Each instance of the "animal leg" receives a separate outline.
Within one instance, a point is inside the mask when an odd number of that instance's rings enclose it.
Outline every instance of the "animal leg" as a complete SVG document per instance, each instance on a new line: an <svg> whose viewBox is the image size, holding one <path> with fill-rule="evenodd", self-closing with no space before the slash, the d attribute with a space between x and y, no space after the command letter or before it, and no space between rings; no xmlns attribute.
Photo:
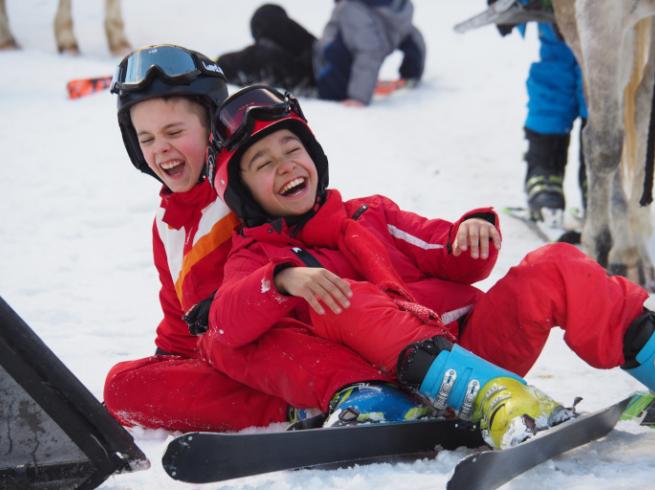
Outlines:
<svg viewBox="0 0 655 490"><path fill-rule="evenodd" d="M54 21L54 31L57 48L60 53L79 54L79 47L74 34L73 30L72 7L71 0L59 0L58 6Z"/></svg>
<svg viewBox="0 0 655 490"><path fill-rule="evenodd" d="M610 204L612 196L612 182L620 162L623 138L623 122L621 118L623 75L621 68L625 64L617 47L622 44L623 31L616 29L617 18L621 19L624 14L623 2L615 2L607 0L576 0L575 5L575 16L577 35L575 50L584 76L589 117L582 134L585 161L588 179L588 191L586 215L582 236L583 250L606 268L609 263L609 254L613 241L610 225Z"/></svg>
<svg viewBox="0 0 655 490"><path fill-rule="evenodd" d="M106 0L105 5L105 16L104 27L110 52L114 55L122 55L131 50L131 46L125 34L123 17L122 17L120 0Z"/></svg>
<svg viewBox="0 0 655 490"><path fill-rule="evenodd" d="M642 194L645 175L646 145L650 120L653 95L653 85L655 81L655 36L653 36L653 18L642 24L643 32L636 34L643 36L641 44L647 51L636 50L635 61L641 64L637 73L639 82L637 87L631 95L630 83L626 92L626 99L630 97L635 100L633 105L626 104L626 108L633 108L633 111L626 111L626 121L633 120L633 124L626 122L626 143L623 156L622 164L626 165L622 173L627 180L628 197L626 203L626 211L627 215L624 219L624 235L617 239L610 255L611 270L632 280L653 291L655 286L655 273L648 249L648 243L652 233L652 217L650 206L642 207L639 202ZM612 216L613 222L622 217ZM633 138L627 138L629 133L633 133ZM621 270L617 265L623 265ZM643 54L647 52L647 59Z"/></svg>
<svg viewBox="0 0 655 490"><path fill-rule="evenodd" d="M18 46L11 32L9 25L9 21L8 16L6 11L5 0L0 0L0 50L18 49Z"/></svg>
<svg viewBox="0 0 655 490"><path fill-rule="evenodd" d="M622 146L622 126L615 117L619 112L619 103L618 96L610 94L603 86L596 86L596 83L602 81L591 77L590 92L599 94L600 99L594 104L589 104L589 118L586 126L583 131L583 145L585 153L585 161L588 179L588 197L585 221L582 236L582 243L586 253L595 258L603 267L607 267L609 262L609 253L612 246L612 237L610 227L610 201L612 197L612 182L619 164Z"/></svg>

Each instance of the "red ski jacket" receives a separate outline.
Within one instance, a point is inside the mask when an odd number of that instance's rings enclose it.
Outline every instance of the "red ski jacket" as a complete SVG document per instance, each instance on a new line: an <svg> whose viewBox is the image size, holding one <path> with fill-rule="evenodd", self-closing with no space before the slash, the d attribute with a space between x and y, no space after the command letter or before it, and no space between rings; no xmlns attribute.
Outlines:
<svg viewBox="0 0 655 490"><path fill-rule="evenodd" d="M157 329L156 346L166 352L194 358L198 357L197 346L197 337L192 336L182 318L184 313L193 305L211 295L219 286L223 277L223 266L230 249L230 237L238 221L236 217L217 196L208 182L204 182L183 193L171 193L163 189L160 194L161 204L153 225L153 241L154 261L158 271L161 284L160 300L164 316Z"/></svg>
<svg viewBox="0 0 655 490"><path fill-rule="evenodd" d="M353 218L374 236L387 252L390 265L415 302L433 310L452 333L457 334L457 320L468 312L481 292L470 285L488 276L497 258L497 251L491 246L489 259L472 259L469 254L452 255L451 246L460 222L473 217L484 217L498 226L498 217L491 208L480 208L467 213L455 223L440 219L428 219L401 209L388 198L378 195L342 202L338 192L330 189L327 200L295 237L282 220L251 228L243 228L233 235L233 247L225 267L224 281L212 305L210 313L210 327L213 337L226 346L239 347L254 341L285 317L310 323L309 307L303 299L280 294L274 286L273 275L276 267L285 264L300 266L320 265L343 278L359 281L371 279L371 274L382 278L376 284L384 282L386 274L374 271L377 258L367 251L372 245L369 234L353 257L348 258L338 247L334 234L339 234L339 222L346 218ZM362 275L362 264L369 264L367 273ZM311 240L307 242L302 239L310 236Z"/></svg>

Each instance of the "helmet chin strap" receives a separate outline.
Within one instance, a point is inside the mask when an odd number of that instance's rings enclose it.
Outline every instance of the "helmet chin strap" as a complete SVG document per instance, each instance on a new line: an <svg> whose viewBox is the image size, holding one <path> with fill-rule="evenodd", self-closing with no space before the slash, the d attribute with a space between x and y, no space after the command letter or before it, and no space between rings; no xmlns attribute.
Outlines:
<svg viewBox="0 0 655 490"><path fill-rule="evenodd" d="M309 210L301 215L296 216L284 217L285 221L290 230L292 235L297 234L301 230L305 223L311 219L317 212L324 203L326 198L326 190L323 190L323 192L317 195L315 203L313 207Z"/></svg>

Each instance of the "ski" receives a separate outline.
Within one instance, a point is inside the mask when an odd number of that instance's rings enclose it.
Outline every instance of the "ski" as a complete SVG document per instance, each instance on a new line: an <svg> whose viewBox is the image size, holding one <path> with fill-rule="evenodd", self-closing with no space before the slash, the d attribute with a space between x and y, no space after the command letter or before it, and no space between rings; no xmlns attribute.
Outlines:
<svg viewBox="0 0 655 490"><path fill-rule="evenodd" d="M655 429L655 392L638 392L633 395L627 407L621 416L621 420L626 421L636 421L641 425Z"/></svg>
<svg viewBox="0 0 655 490"><path fill-rule="evenodd" d="M398 79L380 79L376 84L374 91L374 95L379 96L388 96L403 89L411 88L415 88L418 82L416 80Z"/></svg>
<svg viewBox="0 0 655 490"><path fill-rule="evenodd" d="M112 78L111 76L102 76L100 77L84 78L71 80L67 83L66 87L69 99L76 99L102 91L103 91L109 88L111 84Z"/></svg>
<svg viewBox="0 0 655 490"><path fill-rule="evenodd" d="M527 3L529 5L523 5L516 0L499 0L490 6L484 11L455 25L454 30L459 33L462 33L491 24L519 24L531 21L551 23L555 21L554 14L551 10L542 10L541 6L539 5L540 1Z"/></svg>
<svg viewBox="0 0 655 490"><path fill-rule="evenodd" d="M591 414L581 416L548 430L525 442L506 450L490 450L470 455L458 463L447 486L447 490L458 490L495 489L535 466L548 460L553 457L602 437L612 430L633 397L629 397L611 406Z"/></svg>
<svg viewBox="0 0 655 490"><path fill-rule="evenodd" d="M112 76L108 75L106 76L74 79L69 81L66 86L69 99L76 99L100 92L110 88ZM382 79L377 82L374 92L375 96L388 96L402 89L416 87L416 81L401 79Z"/></svg>
<svg viewBox="0 0 655 490"><path fill-rule="evenodd" d="M427 420L399 423L369 424L334 428L322 428L270 433L212 433L200 432L184 434L169 443L162 460L164 469L173 479L193 483L206 483L283 470L289 470L310 467L335 467L383 461L434 456L439 448L452 449L462 446L478 447L484 444L479 431L476 427L459 421Z"/></svg>
<svg viewBox="0 0 655 490"><path fill-rule="evenodd" d="M539 222L532 219L527 209L522 207L506 207L501 210L503 214L513 219L522 223L540 240L545 243L564 242L576 245L580 244L581 234L580 229L582 225L582 219L576 209L568 210L560 216L554 216L545 222Z"/></svg>

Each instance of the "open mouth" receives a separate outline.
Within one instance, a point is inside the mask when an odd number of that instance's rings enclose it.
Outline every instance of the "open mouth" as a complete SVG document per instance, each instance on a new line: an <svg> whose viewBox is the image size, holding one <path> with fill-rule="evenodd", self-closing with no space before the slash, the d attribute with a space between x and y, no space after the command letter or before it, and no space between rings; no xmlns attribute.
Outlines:
<svg viewBox="0 0 655 490"><path fill-rule="evenodd" d="M307 178L296 178L283 186L279 193L285 197L289 197L301 193L307 186Z"/></svg>
<svg viewBox="0 0 655 490"><path fill-rule="evenodd" d="M165 174L172 177L180 174L183 170L184 165L184 161L176 159L174 160L167 161L160 164L160 168L163 170Z"/></svg>

